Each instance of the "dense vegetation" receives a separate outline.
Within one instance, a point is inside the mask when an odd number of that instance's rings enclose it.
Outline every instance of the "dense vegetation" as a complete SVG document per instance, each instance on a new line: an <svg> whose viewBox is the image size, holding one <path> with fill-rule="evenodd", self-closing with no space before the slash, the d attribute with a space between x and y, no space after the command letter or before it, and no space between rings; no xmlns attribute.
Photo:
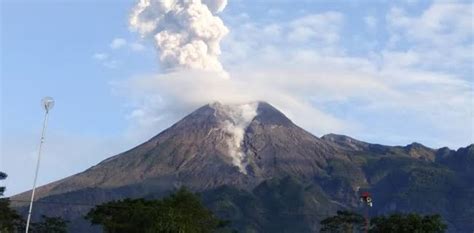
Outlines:
<svg viewBox="0 0 474 233"><path fill-rule="evenodd" d="M423 216L416 214L412 213L408 214L393 214L387 217L385 216L381 216L371 219L370 224L370 233L443 233L447 228L446 224L444 224L440 216L441 215L429 215Z"/></svg>
<svg viewBox="0 0 474 233"><path fill-rule="evenodd" d="M160 200L131 199L127 199L105 203L98 206L93 209L87 214L86 219L90 220L92 224L102 225L104 232L111 233L207 233L213 232L220 228L222 228L228 223L217 218L207 209L202 204L198 196L182 188L170 196Z"/></svg>
<svg viewBox="0 0 474 233"><path fill-rule="evenodd" d="M389 216L377 216L370 219L370 225L368 231L370 233L444 233L447 227L439 215L429 215L423 216L414 213L404 214L396 213ZM336 216L329 217L321 221L321 233L361 233L366 231L366 223L363 216L353 212L347 211L338 211Z"/></svg>
<svg viewBox="0 0 474 233"><path fill-rule="evenodd" d="M337 215L324 219L321 223L321 228L320 233L335 233L342 232L346 233L357 232L363 232L365 226L365 222L364 218L360 215L349 211L337 211Z"/></svg>

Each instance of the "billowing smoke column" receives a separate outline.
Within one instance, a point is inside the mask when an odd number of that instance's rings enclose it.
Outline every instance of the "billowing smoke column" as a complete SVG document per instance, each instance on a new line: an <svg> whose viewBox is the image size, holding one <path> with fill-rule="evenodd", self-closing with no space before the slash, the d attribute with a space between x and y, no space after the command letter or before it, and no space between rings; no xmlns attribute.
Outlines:
<svg viewBox="0 0 474 233"><path fill-rule="evenodd" d="M142 37L146 37L153 38L155 45L159 52L161 64L165 69L196 69L219 72L223 71L223 68L217 57L221 54L219 43L228 32L228 30L221 19L215 15L223 10L227 4L227 0L140 0L132 11L129 22L132 29L138 31Z"/></svg>

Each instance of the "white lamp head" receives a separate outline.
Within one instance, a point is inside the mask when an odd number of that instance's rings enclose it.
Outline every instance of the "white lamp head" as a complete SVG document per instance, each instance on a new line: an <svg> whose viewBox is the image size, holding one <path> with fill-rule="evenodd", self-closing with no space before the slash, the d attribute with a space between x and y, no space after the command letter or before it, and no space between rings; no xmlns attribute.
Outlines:
<svg viewBox="0 0 474 233"><path fill-rule="evenodd" d="M42 105L46 111L47 112L53 108L55 103L54 99L52 97L46 96L48 97L44 97L41 102L42 104Z"/></svg>

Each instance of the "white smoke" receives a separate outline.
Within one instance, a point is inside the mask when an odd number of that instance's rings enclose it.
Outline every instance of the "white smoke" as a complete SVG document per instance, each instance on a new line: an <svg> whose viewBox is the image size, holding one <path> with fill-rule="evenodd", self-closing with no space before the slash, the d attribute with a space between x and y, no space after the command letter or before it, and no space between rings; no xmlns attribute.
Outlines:
<svg viewBox="0 0 474 233"><path fill-rule="evenodd" d="M229 151L229 155L232 159L232 163L239 168L240 172L247 174L246 167L247 163L246 158L246 154L242 151L242 146L244 139L245 131L248 126L252 121L257 114L258 103L254 102L253 103L239 104L232 104L226 105L216 104L215 103L213 107L222 114L228 117L229 119L223 122L222 129L231 136L226 140Z"/></svg>
<svg viewBox="0 0 474 233"><path fill-rule="evenodd" d="M222 39L229 31L220 18L215 15L223 10L227 4L227 0L139 0L132 12L129 22L131 29L139 32L142 37L148 38L152 38L158 51L161 64L164 68L169 70L180 69L197 69L216 72L223 72L223 68L218 58L221 52L219 43Z"/></svg>

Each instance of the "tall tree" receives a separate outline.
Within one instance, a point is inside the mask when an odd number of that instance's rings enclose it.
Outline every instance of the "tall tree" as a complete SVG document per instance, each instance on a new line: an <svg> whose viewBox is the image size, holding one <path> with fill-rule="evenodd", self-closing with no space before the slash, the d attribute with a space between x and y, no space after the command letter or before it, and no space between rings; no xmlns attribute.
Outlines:
<svg viewBox="0 0 474 233"><path fill-rule="evenodd" d="M225 222L218 219L207 209L203 206L198 196L183 188L170 196L161 200L129 199L110 202L97 206L88 213L85 218L91 221L92 224L102 225L104 232L111 233L175 233L205 233L212 232L219 228L224 226Z"/></svg>

